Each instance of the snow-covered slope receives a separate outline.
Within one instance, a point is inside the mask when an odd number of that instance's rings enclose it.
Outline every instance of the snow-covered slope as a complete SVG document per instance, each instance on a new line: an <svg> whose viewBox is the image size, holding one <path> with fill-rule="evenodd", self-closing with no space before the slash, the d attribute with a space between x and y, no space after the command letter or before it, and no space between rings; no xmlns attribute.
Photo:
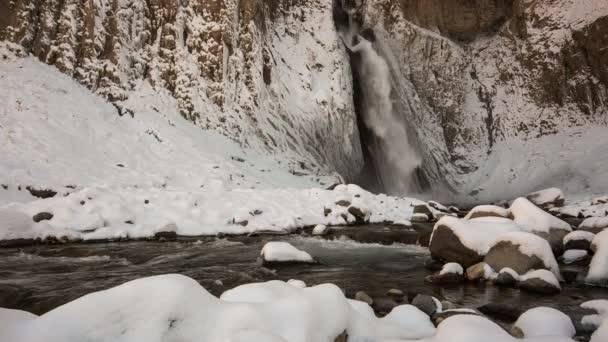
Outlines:
<svg viewBox="0 0 608 342"><path fill-rule="evenodd" d="M9 44L1 47L0 54L7 57L0 62L0 101L4 104L0 113L0 156L0 224L2 228L0 239L60 237L69 239L130 238L151 236L160 231L189 235L225 233L245 233L262 230L283 231L319 224L347 224L358 219L349 212L349 206L356 206L370 222L391 221L408 225L413 200L373 195L356 186L339 186L333 191L318 189L338 179L313 175L296 175L283 163L241 147L224 136L195 127L176 112L172 97L142 86L137 95L129 99L135 114L118 116L114 107L54 68L31 57L18 57L20 48ZM31 196L26 187L41 190L48 189L58 192L54 197L40 200ZM50 220L34 223L31 218L42 211L54 215ZM352 203L344 207L337 205L338 200ZM325 208L333 210L326 214Z"/></svg>

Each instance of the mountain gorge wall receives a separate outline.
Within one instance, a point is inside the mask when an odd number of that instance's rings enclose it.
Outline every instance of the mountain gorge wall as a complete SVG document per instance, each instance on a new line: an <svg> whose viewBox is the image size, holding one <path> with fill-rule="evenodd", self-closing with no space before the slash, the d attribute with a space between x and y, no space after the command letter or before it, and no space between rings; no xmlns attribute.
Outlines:
<svg viewBox="0 0 608 342"><path fill-rule="evenodd" d="M336 171L346 177L352 177L363 165L352 100L352 81L348 64L344 63L346 52L334 28L330 2L321 0L299 1L279 0L16 0L1 2L0 7L0 38L21 44L28 52L72 77L82 84L115 104L120 114L131 113L128 103L136 100L143 83L150 83L159 94L167 93L175 100L179 113L188 120L206 129L216 130L248 147L285 154L285 159L291 159L293 171L308 173L330 173Z"/></svg>
<svg viewBox="0 0 608 342"><path fill-rule="evenodd" d="M341 1L345 1L357 26L374 34L374 49L386 62L392 76L393 107L407 124L407 131L420 156L419 174L431 187L483 200L496 196L511 196L564 179L577 178L580 170L594 166L569 164L553 167L554 158L575 158L550 155L540 147L529 155L517 155L511 147L562 134L573 141L589 127L608 127L608 2L601 0L177 0L16 0L0 2L0 38L21 44L31 54L66 73L91 90L113 102L120 114L131 113L128 105L137 99L144 85L149 83L160 96L167 93L175 102L180 115L195 124L222 133L246 146L285 156L295 171L307 173L337 173L352 181L363 167L364 159L355 105L357 90L353 82L348 49L344 45L337 29L348 24ZM579 185L598 185L585 174ZM550 173L529 174L540 168L552 169Z"/></svg>

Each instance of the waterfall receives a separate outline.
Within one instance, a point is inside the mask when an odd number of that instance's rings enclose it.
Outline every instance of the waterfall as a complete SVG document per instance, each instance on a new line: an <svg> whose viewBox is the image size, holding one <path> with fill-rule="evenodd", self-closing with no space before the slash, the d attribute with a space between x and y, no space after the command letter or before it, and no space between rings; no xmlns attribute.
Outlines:
<svg viewBox="0 0 608 342"><path fill-rule="evenodd" d="M363 122L371 139L362 147L367 148L372 160L375 175L380 183L383 192L401 195L417 193L422 190L417 181L417 171L421 164L421 159L407 132L407 119L394 106L394 96L392 75L386 60L374 48L374 34L369 30L360 33L360 27L353 20L354 10L346 8L342 2L342 7L348 16L348 27L340 30L343 41L351 52L351 62L357 79L358 91L361 98L357 99L359 119Z"/></svg>

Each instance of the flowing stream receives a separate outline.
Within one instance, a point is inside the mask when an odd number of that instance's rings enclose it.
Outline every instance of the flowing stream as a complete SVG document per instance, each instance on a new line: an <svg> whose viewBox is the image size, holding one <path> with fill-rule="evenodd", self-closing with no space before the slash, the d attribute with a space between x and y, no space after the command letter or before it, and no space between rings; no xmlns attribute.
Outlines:
<svg viewBox="0 0 608 342"><path fill-rule="evenodd" d="M344 234L333 234L334 240L298 235L187 239L171 242L148 242L142 241L90 244L45 245L22 248L0 248L0 307L14 308L41 314L88 293L106 289L134 279L158 274L179 273L193 278L215 295L241 284L278 279L282 280L301 279L310 286L323 283L333 283L341 287L350 298L361 289L376 299L386 297L386 291L395 287L411 295L419 293L432 295L442 300L448 300L460 307L474 308L487 303L507 303L523 310L537 306L555 307L579 321L583 313L579 306L584 301L605 296L605 290L565 284L561 294L549 296L525 293L518 290L466 283L447 287L439 287L424 282L424 277L432 273L424 268L424 263L429 257L428 249L420 246L400 243L387 246L375 243L358 243L344 236L358 237L348 232L366 232L368 237L378 237L378 241L383 241L383 235L394 237L401 233L404 237L401 241L409 241L408 236L417 233L401 228L376 226L344 228ZM261 266L256 260L264 244L272 240L287 241L322 261L319 265L295 265L269 269Z"/></svg>

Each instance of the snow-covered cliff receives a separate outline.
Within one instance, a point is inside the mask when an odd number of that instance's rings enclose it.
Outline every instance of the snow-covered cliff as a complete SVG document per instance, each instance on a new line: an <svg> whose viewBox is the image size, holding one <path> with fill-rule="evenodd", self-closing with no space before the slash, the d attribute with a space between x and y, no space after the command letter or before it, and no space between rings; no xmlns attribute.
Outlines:
<svg viewBox="0 0 608 342"><path fill-rule="evenodd" d="M334 28L331 0L312 0L295 3L291 1L217 0L90 0L15 0L0 3L0 38L19 43L29 52L74 78L93 91L114 103L119 114L132 113L148 83L159 93L168 92L174 99L181 115L201 127L214 130L248 147L274 153L283 153L295 171L308 174L338 172L346 177L353 177L363 165L352 99L352 82L345 50Z"/></svg>

